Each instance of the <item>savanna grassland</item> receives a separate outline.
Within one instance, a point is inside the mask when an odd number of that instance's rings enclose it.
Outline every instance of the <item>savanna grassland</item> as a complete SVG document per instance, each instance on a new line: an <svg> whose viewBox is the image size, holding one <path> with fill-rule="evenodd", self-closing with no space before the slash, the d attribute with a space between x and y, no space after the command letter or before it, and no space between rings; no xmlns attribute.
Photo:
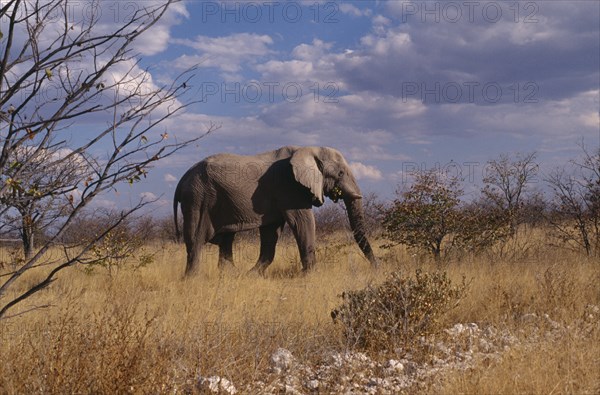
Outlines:
<svg viewBox="0 0 600 395"><path fill-rule="evenodd" d="M182 280L185 260L184 245L154 243L145 247L155 255L146 266L133 270L136 262L125 262L110 274L104 267L96 267L91 273L78 266L65 271L50 287L11 311L14 317L0 322L0 393L203 393L211 390L198 384L202 377L217 376L229 380L239 393L390 393L491 394L600 394L600 263L565 249L547 247L541 234L526 230L500 248L480 256L461 255L438 264L398 247L391 249L375 248L382 265L377 271L371 269L347 233L320 239L317 270L302 276L294 242L285 239L265 278L244 275L258 255L256 244L248 239L237 242L234 253L238 270L217 271L217 248L207 250L199 276ZM332 322L331 311L341 304L341 293L380 283L393 271L412 276L419 267L425 272L445 271L454 283L465 277L470 284L459 305L440 317L441 328L477 328L467 336L452 337L452 330L443 330L430 339L420 338L420 346L409 349L400 345L384 350L354 350L338 323ZM288 350L296 361L285 369L273 369L272 354L280 348ZM360 351L368 366L338 363L335 356ZM43 268L23 279L22 291L34 277L43 275ZM403 368L390 373L390 360L402 361ZM393 376L412 377L392 387Z"/></svg>

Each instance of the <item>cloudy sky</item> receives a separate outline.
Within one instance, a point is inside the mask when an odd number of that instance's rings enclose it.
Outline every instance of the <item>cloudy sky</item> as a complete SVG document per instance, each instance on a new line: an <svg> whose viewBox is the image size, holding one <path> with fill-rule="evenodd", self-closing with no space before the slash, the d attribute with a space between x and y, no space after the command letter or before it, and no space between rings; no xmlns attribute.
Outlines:
<svg viewBox="0 0 600 395"><path fill-rule="evenodd" d="M505 153L537 151L541 169L549 169L579 155L579 142L595 148L600 144L599 92L600 78L600 1L469 2L371 1L302 2L262 1L188 2L175 6L158 27L137 44L156 81L167 81L191 65L200 64L191 99L202 101L170 123L171 135L186 136L201 134L210 122L221 125L220 130L154 168L148 180L134 187L133 195L162 196L167 210L177 181L189 166L208 155L225 151L248 155L286 145L325 145L338 148L351 163L363 189L390 199L409 169L452 165L463 169L467 178L479 179L486 161ZM115 18L123 17L128 10L121 6Z"/></svg>

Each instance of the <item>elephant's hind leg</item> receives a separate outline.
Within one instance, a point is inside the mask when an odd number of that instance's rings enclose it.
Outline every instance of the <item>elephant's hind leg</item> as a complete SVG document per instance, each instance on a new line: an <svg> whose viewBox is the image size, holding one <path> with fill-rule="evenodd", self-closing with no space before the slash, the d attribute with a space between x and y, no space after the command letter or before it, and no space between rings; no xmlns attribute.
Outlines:
<svg viewBox="0 0 600 395"><path fill-rule="evenodd" d="M194 212L193 210L190 212L184 212L184 240L186 245L187 255L187 259L185 275L187 276L195 273L198 269L202 247L207 242L211 235L212 229L209 217L198 211Z"/></svg>
<svg viewBox="0 0 600 395"><path fill-rule="evenodd" d="M219 242L219 254L218 265L219 269L223 269L229 267L234 267L233 252L233 244L235 236L235 232L223 233Z"/></svg>
<svg viewBox="0 0 600 395"><path fill-rule="evenodd" d="M257 263L251 270L251 272L256 272L263 275L268 266L271 264L274 259L276 250L276 245L284 225L284 223L278 223L264 226L259 228L261 245L260 246L260 254Z"/></svg>
<svg viewBox="0 0 600 395"><path fill-rule="evenodd" d="M199 211L189 209L182 205L182 211L184 220L183 223L183 236L186 247L187 259L186 263L185 276L189 275L198 264L199 257L198 244L196 233L200 219Z"/></svg>

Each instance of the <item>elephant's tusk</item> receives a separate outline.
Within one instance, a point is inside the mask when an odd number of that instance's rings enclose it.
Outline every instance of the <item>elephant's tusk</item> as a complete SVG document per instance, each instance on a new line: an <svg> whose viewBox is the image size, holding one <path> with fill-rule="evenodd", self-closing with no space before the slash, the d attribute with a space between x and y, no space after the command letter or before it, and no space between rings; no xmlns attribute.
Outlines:
<svg viewBox="0 0 600 395"><path fill-rule="evenodd" d="M353 192L349 192L351 193L348 193L348 198L355 200L356 199L362 199L362 195L361 195Z"/></svg>

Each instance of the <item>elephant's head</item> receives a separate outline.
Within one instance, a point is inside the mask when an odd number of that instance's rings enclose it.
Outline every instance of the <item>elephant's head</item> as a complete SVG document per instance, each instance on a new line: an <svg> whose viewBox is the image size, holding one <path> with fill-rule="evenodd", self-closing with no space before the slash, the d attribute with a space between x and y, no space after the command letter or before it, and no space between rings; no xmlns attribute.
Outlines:
<svg viewBox="0 0 600 395"><path fill-rule="evenodd" d="M347 162L340 152L332 148L324 147L303 147L297 149L293 154L290 160L294 176L298 182L310 190L313 196L313 205L320 206L324 203L325 195L336 202L339 198L343 199L346 206L351 227L356 241L367 259L376 267L377 263L365 234L365 221L362 203L362 196L355 178Z"/></svg>

